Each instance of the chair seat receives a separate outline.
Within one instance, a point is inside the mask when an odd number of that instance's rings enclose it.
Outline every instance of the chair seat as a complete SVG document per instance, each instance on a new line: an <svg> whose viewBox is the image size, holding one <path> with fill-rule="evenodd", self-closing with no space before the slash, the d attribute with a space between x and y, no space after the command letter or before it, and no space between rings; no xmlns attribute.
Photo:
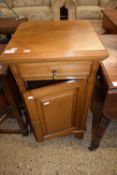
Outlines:
<svg viewBox="0 0 117 175"><path fill-rule="evenodd" d="M78 6L76 12L76 18L79 19L102 19L102 17L101 8L98 6L92 6L94 5L90 6L86 5L87 6L82 5L84 6Z"/></svg>

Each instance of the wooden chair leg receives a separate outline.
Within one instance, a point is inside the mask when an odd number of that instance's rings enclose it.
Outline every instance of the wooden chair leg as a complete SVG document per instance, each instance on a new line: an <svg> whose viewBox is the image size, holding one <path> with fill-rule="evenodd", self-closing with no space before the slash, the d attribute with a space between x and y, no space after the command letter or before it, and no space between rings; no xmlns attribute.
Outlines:
<svg viewBox="0 0 117 175"><path fill-rule="evenodd" d="M89 150L93 151L94 150L95 150L99 147L100 143L101 140L109 124L111 120L107 117L102 114L100 122L98 125L98 127L97 127L95 132L93 136L92 137L91 146L90 144ZM96 125L95 120L93 124Z"/></svg>
<svg viewBox="0 0 117 175"><path fill-rule="evenodd" d="M15 87L13 87L13 85L11 84L13 84L9 77L7 75L3 75L0 77L2 82L3 82L4 86L2 91L3 91L2 93L4 97L4 98L6 101L6 106L11 106L11 108L9 108L9 112L6 117L7 118L13 118L17 120L19 127L20 128L15 130L13 129L0 129L0 133L21 133L25 135L28 135L28 131L27 122L24 122L22 116L18 103L16 103L16 101L14 97L15 95L16 97ZM10 83L10 87L9 85ZM17 100L18 102L18 99Z"/></svg>

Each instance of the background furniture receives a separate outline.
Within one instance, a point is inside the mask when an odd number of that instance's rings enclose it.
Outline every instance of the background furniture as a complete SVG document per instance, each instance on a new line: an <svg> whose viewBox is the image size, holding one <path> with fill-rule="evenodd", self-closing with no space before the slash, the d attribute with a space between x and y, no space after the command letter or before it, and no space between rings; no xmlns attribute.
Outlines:
<svg viewBox="0 0 117 175"><path fill-rule="evenodd" d="M103 19L102 26L105 30L106 33L115 34L117 34L117 9L113 9L109 10L108 11L107 9L102 11L103 13Z"/></svg>
<svg viewBox="0 0 117 175"><path fill-rule="evenodd" d="M11 129L3 128L1 129L0 127L0 133L17 133L28 134L27 126L26 124L26 120L25 116L22 118L21 110L19 106L21 101L17 87L15 83L15 81L12 75L8 70L8 66L6 65L0 64L0 124L2 124L5 120L9 118L16 119L19 125L19 128L17 129L13 129L13 126ZM6 45L4 45L0 44L0 54L4 49Z"/></svg>
<svg viewBox="0 0 117 175"><path fill-rule="evenodd" d="M76 0L77 4L76 11L76 18L79 19L101 19L102 17L101 11L102 7L100 5L99 0Z"/></svg>
<svg viewBox="0 0 117 175"><path fill-rule="evenodd" d="M101 11L106 8L112 9L117 7L117 0L53 0L53 11L54 19L60 19L60 8L64 6L68 11L68 19L83 19L98 20L102 19L103 15Z"/></svg>
<svg viewBox="0 0 117 175"><path fill-rule="evenodd" d="M101 35L100 37L103 43L108 50L110 55L109 58L101 62L100 67L100 72L99 70L101 81L101 86L97 86L94 92L94 94L92 104L91 106L93 114L93 129L92 134L93 132L91 145L89 149L92 150L94 150L99 147L100 142L105 132L107 127L112 119L117 119L117 35Z"/></svg>
<svg viewBox="0 0 117 175"><path fill-rule="evenodd" d="M55 137L72 133L79 138L83 137L86 127L86 120L89 107L96 73L99 64L99 60L105 58L109 55L98 38L94 30L91 25L88 21L65 21L59 21L37 22L32 22L22 23L18 28L10 42L7 46L5 50L8 51L15 47L19 48L13 53L4 53L1 56L0 61L10 64L12 71L18 85L20 92L24 98L30 117L36 138L39 142L49 138ZM33 87L29 89L28 83L32 83Z"/></svg>
<svg viewBox="0 0 117 175"><path fill-rule="evenodd" d="M6 35L7 37L6 43L7 42L8 42L11 37L11 36L16 30L16 29L20 23L27 21L27 20L26 16L25 18L18 18L18 19L14 17L10 18L0 18L0 35ZM1 40L0 42L2 42Z"/></svg>
<svg viewBox="0 0 117 175"><path fill-rule="evenodd" d="M17 19L13 17L11 18L0 18L0 34L4 34L5 35L9 34L13 34L16 30L19 24L23 22L27 21L27 18L21 18Z"/></svg>
<svg viewBox="0 0 117 175"><path fill-rule="evenodd" d="M62 7L64 7L64 12L66 9L67 13L67 18L65 19L73 20L71 19L76 19L76 14L75 16L76 12L76 0L53 0L52 3L53 16L54 20L59 20L63 17L60 16L62 15L61 12Z"/></svg>
<svg viewBox="0 0 117 175"><path fill-rule="evenodd" d="M35 19L42 20L52 20L53 18L51 6L51 0L7 0L9 4L17 14L18 16L22 17L26 17L30 20L37 20ZM2 3L0 6L0 10L5 16L6 17L14 17L14 14L5 6L6 5Z"/></svg>
<svg viewBox="0 0 117 175"><path fill-rule="evenodd" d="M107 8L113 8L117 7L117 0L76 0L77 4L76 11L76 18L79 19L95 19L97 20L102 19L103 16L101 10Z"/></svg>
<svg viewBox="0 0 117 175"><path fill-rule="evenodd" d="M117 7L117 0L58 0L53 0L53 7L52 5L53 11L54 19L60 19L60 9L64 6L68 11L68 19L83 19L98 20L102 19L103 15L101 11L106 8L112 9Z"/></svg>
<svg viewBox="0 0 117 175"><path fill-rule="evenodd" d="M117 0L7 0L7 1L12 9L20 16L22 16L26 17L30 20L50 20L54 19L57 20L61 18L60 11L63 6L68 10L68 19L97 19L102 19L102 15L101 10L107 8L116 8L117 6ZM1 3L0 4L0 8L1 16L3 13L6 17L10 17L13 16L13 13L7 8L5 4Z"/></svg>

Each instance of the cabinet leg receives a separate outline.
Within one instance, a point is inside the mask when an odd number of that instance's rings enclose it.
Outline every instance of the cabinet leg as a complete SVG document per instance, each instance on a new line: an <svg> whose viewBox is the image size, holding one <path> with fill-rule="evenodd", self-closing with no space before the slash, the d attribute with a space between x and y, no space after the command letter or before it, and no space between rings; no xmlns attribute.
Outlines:
<svg viewBox="0 0 117 175"><path fill-rule="evenodd" d="M111 120L102 114L101 119L96 129L92 135L92 139L91 144L89 148L89 150L92 150L90 151L96 150L99 146L101 140L109 124ZM93 125L97 126L96 125L95 121L96 121L95 119L93 122Z"/></svg>
<svg viewBox="0 0 117 175"><path fill-rule="evenodd" d="M74 134L76 138L81 139L83 139L84 135L84 132L80 132L82 133L76 133Z"/></svg>

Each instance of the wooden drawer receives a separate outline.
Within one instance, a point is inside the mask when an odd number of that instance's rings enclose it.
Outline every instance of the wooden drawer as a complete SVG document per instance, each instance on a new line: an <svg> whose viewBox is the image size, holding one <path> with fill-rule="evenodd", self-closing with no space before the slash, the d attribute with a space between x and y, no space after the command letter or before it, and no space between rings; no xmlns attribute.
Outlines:
<svg viewBox="0 0 117 175"><path fill-rule="evenodd" d="M90 73L91 62L87 61L88 62L79 61L75 61L73 62L55 62L37 63L27 63L19 64L18 63L17 68L21 77L26 80L38 79L67 79L78 78L80 76L88 76Z"/></svg>

